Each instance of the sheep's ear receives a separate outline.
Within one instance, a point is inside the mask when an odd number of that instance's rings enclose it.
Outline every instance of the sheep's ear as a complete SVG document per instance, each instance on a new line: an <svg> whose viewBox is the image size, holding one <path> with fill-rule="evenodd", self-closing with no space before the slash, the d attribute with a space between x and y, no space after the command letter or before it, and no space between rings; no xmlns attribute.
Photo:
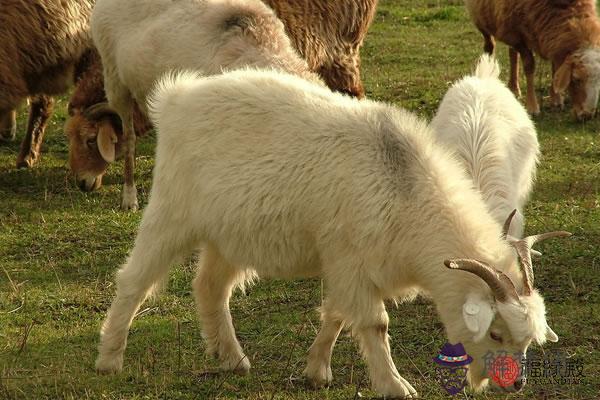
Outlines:
<svg viewBox="0 0 600 400"><path fill-rule="evenodd" d="M558 342L558 338L559 339L556 333L547 325L546 328L547 328L546 333L546 339L551 342L555 343Z"/></svg>
<svg viewBox="0 0 600 400"><path fill-rule="evenodd" d="M555 72L553 79L553 89L555 93L564 93L570 84L572 72L573 64L571 59L567 58Z"/></svg>
<svg viewBox="0 0 600 400"><path fill-rule="evenodd" d="M463 318L467 327L474 335L473 340L476 342L480 341L486 334L490 326L494 316L491 304L483 299L478 299L472 296L469 296L463 306Z"/></svg>
<svg viewBox="0 0 600 400"><path fill-rule="evenodd" d="M101 155L106 162L111 163L115 161L115 149L118 139L111 122L105 119L97 123L98 129L97 142L99 151Z"/></svg>

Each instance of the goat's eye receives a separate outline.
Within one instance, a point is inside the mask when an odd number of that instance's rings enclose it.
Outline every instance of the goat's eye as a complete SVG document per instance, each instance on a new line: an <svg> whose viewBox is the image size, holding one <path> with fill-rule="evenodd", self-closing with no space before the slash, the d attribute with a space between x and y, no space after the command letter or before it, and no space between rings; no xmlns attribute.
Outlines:
<svg viewBox="0 0 600 400"><path fill-rule="evenodd" d="M504 342L503 341L502 337L494 332L491 332L490 330L490 337L491 339L500 343Z"/></svg>
<svg viewBox="0 0 600 400"><path fill-rule="evenodd" d="M96 147L97 143L96 139L95 138L93 139L88 139L86 142L88 147L92 148Z"/></svg>

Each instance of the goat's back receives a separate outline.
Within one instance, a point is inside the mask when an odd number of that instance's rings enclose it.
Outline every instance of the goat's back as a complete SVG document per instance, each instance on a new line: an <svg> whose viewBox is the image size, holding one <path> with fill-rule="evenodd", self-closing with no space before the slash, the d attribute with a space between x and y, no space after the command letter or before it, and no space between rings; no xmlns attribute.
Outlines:
<svg viewBox="0 0 600 400"><path fill-rule="evenodd" d="M449 149L454 149L458 158L473 181L475 186L482 194L496 220L501 223L514 208L521 209L531 190L539 153L539 146L534 126L526 111L508 88L497 79L498 74L490 64L484 60L478 66L475 76L468 76L455 83L445 95L431 124L439 142Z"/></svg>
<svg viewBox="0 0 600 400"><path fill-rule="evenodd" d="M150 109L158 134L155 174L149 208L158 214L165 207L173 208L173 217L194 225L195 233L225 247L228 259L265 268L302 263L294 254L320 254L325 249L358 257L357 251L369 249L364 256L394 259L391 248L398 252L393 262L395 266L426 253L433 237L441 237L439 243L452 242L457 235L487 235L497 242L500 229L486 215L485 207L456 163L435 146L425 123L408 112L381 103L354 100L289 75L271 71L236 71L200 80L192 76L164 81L152 97ZM290 243L310 244L312 250L292 250ZM383 261L370 259L372 265L382 265Z"/></svg>

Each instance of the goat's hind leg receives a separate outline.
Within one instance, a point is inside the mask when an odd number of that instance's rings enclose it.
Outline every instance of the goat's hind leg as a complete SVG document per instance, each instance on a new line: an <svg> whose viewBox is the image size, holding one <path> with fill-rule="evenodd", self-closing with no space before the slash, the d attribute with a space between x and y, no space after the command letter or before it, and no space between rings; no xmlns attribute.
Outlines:
<svg viewBox="0 0 600 400"><path fill-rule="evenodd" d="M202 325L202 334L207 346L207 353L217 357L223 370L230 370L240 374L247 374L250 368L250 363L236 337L229 308L229 300L235 286L244 282L248 276L247 272L233 266L224 259L215 247L209 244L203 249L199 263L196 277L193 284L193 288L199 317Z"/></svg>
<svg viewBox="0 0 600 400"><path fill-rule="evenodd" d="M171 214L168 210L153 210L150 203L144 216L131 255L125 264L118 272L116 278L116 296L112 303L102 327L99 348L99 353L96 363L96 370L102 373L117 372L121 370L123 361L123 353L125 349L130 326L135 314L145 299L167 274L170 268L180 256L185 256L190 252L191 246L190 236L186 230L182 229L182 225L168 221Z"/></svg>

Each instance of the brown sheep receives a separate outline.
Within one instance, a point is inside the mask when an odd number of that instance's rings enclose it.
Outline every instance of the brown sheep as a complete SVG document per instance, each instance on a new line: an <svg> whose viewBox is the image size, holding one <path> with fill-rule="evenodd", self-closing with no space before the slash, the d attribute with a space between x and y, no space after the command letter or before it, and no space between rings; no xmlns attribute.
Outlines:
<svg viewBox="0 0 600 400"><path fill-rule="evenodd" d="M359 51L376 11L377 0L349 0L342 2L336 2L320 0L263 0L273 9L284 24L287 32L295 47L307 61L311 69L320 74L330 88L360 98L364 97L364 90L360 75L360 58Z"/></svg>
<svg viewBox="0 0 600 400"><path fill-rule="evenodd" d="M78 81L68 103L68 111L69 117L65 124L64 130L69 142L69 163L71 170L80 176L82 170L88 175L95 177L90 188L85 187L85 180L78 180L79 187L83 190L94 190L100 187L102 183L102 178L110 164L123 155L121 122L116 113L107 107L107 101L103 87L104 82L102 72L101 58L95 49L89 52L90 61L88 70L84 72ZM136 105L134 109L134 128L137 135L143 135L153 127Z"/></svg>
<svg viewBox="0 0 600 400"><path fill-rule="evenodd" d="M516 95L520 94L518 79L518 57L522 56L527 82L527 96L526 103L528 111L533 114L538 114L540 109L534 90L535 53L552 62L553 80L551 90L552 101L554 105L563 107L563 94L568 88L573 106L573 111L578 120L586 119L594 115L597 105L600 88L600 23L598 19L594 0L465 0L466 6L476 26L484 36L484 50L489 53L493 53L495 45L494 37L510 46L509 52L511 64L509 86Z"/></svg>
<svg viewBox="0 0 600 400"><path fill-rule="evenodd" d="M24 100L31 97L29 121L24 139L16 163L17 167L32 167L38 159L45 129L52 112L54 101L50 96L63 93L73 81L86 67L82 57L91 44L89 29L89 19L93 4L92 0L3 0L0 15L0 138L7 140L14 139L16 131L15 111Z"/></svg>
<svg viewBox="0 0 600 400"><path fill-rule="evenodd" d="M300 1L280 0L266 0L283 22L294 46L305 59L312 70L318 73L331 88L360 98L364 97L364 90L360 76L360 63L359 50L376 11L377 0L357 0L347 1L343 5L322 0L304 0ZM70 167L76 178L81 189L88 191L98 189L111 159L103 156L100 150L112 142L115 148L109 152L117 157L121 155L122 137L120 123L115 123L112 128L106 123L119 117L113 114L110 120L106 112L98 112L104 107L96 107L91 111L85 111L97 103L106 103L100 61L96 60L90 67L92 71L79 82L69 103L69 117L65 125L65 133L69 139ZM149 129L150 124L139 110L134 114L136 134L140 134ZM95 140L99 132L98 126L103 126L104 132L110 132L115 141ZM104 121L99 124L98 117Z"/></svg>

